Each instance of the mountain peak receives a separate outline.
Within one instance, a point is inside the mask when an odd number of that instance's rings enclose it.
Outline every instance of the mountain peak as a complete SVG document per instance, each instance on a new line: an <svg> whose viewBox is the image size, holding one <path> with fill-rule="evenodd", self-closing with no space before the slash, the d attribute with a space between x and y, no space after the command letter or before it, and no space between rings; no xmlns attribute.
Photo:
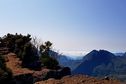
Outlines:
<svg viewBox="0 0 126 84"><path fill-rule="evenodd" d="M83 59L83 61L73 72L74 74L78 73L76 74L80 73L78 74L82 73L84 74L91 75L93 72L94 68L102 64L105 64L106 65L112 61L113 57L115 57L115 55L108 51L104 50L98 50L100 51L96 50L94 50L92 51L86 55Z"/></svg>
<svg viewBox="0 0 126 84"><path fill-rule="evenodd" d="M83 59L86 60L100 60L98 61L103 60L108 60L112 58L114 56L116 56L110 52L106 50L98 50L100 51L96 50L94 50L92 51L86 55Z"/></svg>

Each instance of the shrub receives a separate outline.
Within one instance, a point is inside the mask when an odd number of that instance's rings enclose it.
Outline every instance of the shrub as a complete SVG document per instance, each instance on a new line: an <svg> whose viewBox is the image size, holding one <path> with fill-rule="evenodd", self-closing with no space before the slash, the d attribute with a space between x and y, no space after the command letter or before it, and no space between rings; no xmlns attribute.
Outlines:
<svg viewBox="0 0 126 84"><path fill-rule="evenodd" d="M55 69L58 65L59 64L57 60L51 57L47 57L49 56L45 57L41 57L41 61L43 64L45 66L50 69Z"/></svg>
<svg viewBox="0 0 126 84"><path fill-rule="evenodd" d="M51 69L55 69L58 65L59 64L58 61L50 56L50 51L52 43L49 41L47 41L47 43L46 41L44 45L43 43L40 47L40 52L41 56L40 59L44 66L46 66L46 67Z"/></svg>
<svg viewBox="0 0 126 84"><path fill-rule="evenodd" d="M25 44L22 56L22 65L25 67L29 68L34 68L32 69L37 68L41 67L41 63L40 65L39 62L40 64L39 59L36 49L31 43L26 43L28 44ZM35 67L33 67L33 66L34 66Z"/></svg>
<svg viewBox="0 0 126 84"><path fill-rule="evenodd" d="M3 56L0 56L0 84L5 84L12 79L12 73L10 69L6 67L5 60Z"/></svg>

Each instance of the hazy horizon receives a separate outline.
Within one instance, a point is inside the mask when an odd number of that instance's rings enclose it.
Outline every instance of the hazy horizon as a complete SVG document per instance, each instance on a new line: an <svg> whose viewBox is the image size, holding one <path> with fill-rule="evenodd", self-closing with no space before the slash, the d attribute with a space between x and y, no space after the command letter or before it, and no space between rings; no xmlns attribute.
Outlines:
<svg viewBox="0 0 126 84"><path fill-rule="evenodd" d="M89 52L95 49L97 50L102 49L107 50L111 52L126 52L126 17L126 1L124 0L2 0L4 1L0 1L0 12L1 10L0 17L0 36L2 36L8 33L15 33L30 34L34 36L36 36L43 41L47 41L48 40L52 42L53 44L54 49L59 51L62 52L74 52L72 53L80 52L79 54L87 52Z"/></svg>

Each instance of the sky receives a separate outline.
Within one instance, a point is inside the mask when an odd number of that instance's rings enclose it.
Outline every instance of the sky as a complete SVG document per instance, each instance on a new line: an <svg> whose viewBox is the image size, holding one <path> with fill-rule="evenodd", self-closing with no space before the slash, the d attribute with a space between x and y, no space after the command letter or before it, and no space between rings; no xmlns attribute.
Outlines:
<svg viewBox="0 0 126 84"><path fill-rule="evenodd" d="M126 0L0 0L0 36L2 36L8 33L15 33L30 34L37 37L42 40L40 41L45 41L50 40L53 44L53 48L58 51L66 53L73 52L70 54L74 53L78 53L79 51L79 54L89 52L92 50L97 49L97 50L102 49L108 50L112 52L125 52L126 50Z"/></svg>

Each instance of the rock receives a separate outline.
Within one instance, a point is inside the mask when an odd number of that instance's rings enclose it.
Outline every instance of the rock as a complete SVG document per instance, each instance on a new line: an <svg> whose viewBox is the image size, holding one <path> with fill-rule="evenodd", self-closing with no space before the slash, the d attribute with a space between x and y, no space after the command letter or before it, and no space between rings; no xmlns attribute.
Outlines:
<svg viewBox="0 0 126 84"><path fill-rule="evenodd" d="M47 73L51 70L45 69L40 70L42 71L36 71L33 73L34 81L46 80L44 79L47 78Z"/></svg>
<svg viewBox="0 0 126 84"><path fill-rule="evenodd" d="M17 84L34 84L34 79L32 75L33 74L22 74L20 75L14 76L13 81L10 83Z"/></svg>
<svg viewBox="0 0 126 84"><path fill-rule="evenodd" d="M41 68L41 62L39 61L35 61L31 63L27 63L23 66L33 70L40 70Z"/></svg>
<svg viewBox="0 0 126 84"><path fill-rule="evenodd" d="M107 75L106 77L105 75L104 80L110 80L110 79Z"/></svg>
<svg viewBox="0 0 126 84"><path fill-rule="evenodd" d="M61 77L69 75L71 75L71 69L69 67L65 67L63 68L62 68L60 72L61 76Z"/></svg>
<svg viewBox="0 0 126 84"><path fill-rule="evenodd" d="M65 76L70 75L71 75L71 73L70 68L66 67L62 68L58 70L54 70L44 69L40 71L37 71L33 73L33 76L36 82L39 81L43 80L47 80L51 78L58 79L60 79Z"/></svg>

